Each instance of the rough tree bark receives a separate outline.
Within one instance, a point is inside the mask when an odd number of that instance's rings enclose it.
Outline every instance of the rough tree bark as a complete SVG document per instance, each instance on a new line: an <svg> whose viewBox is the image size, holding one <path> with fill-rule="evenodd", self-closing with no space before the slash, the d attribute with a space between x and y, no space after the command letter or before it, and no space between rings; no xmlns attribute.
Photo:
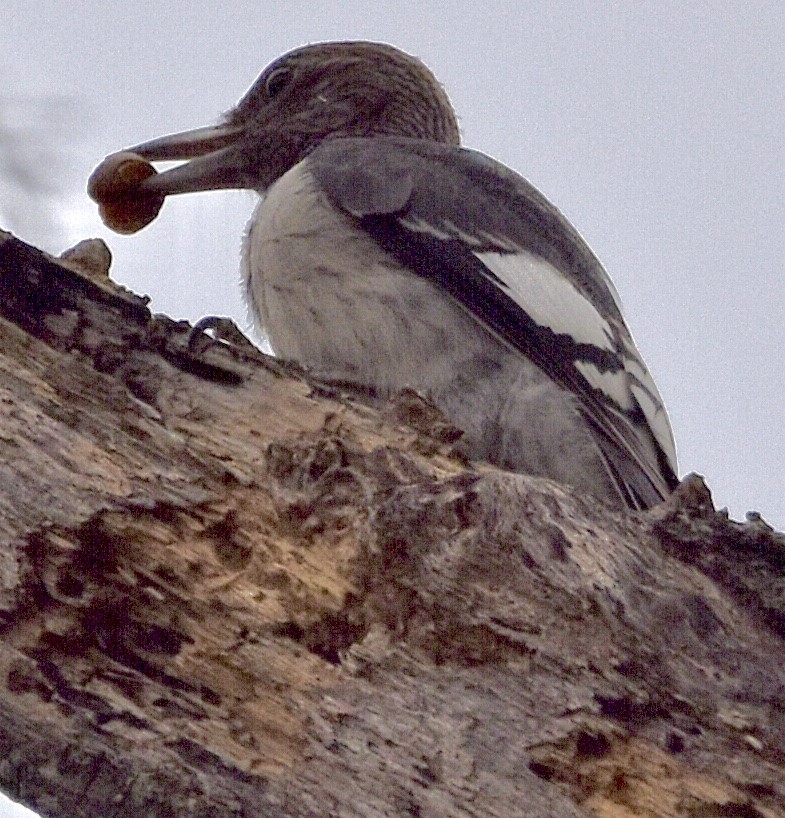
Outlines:
<svg viewBox="0 0 785 818"><path fill-rule="evenodd" d="M454 430L416 395L403 395L378 411L261 354L216 344L194 356L186 347L187 325L149 314L146 303L88 268L96 253L59 262L2 233L0 250L0 789L47 816L689 816L785 816L785 539L758 520L739 525L714 510L700 479L687 480L671 501L647 514L618 514L553 483L466 462L452 450Z"/></svg>

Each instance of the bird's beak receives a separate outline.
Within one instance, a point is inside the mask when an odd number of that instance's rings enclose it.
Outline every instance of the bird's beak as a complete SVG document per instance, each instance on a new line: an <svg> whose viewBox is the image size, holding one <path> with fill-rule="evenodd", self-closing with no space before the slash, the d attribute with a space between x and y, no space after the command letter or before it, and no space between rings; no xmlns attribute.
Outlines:
<svg viewBox="0 0 785 818"><path fill-rule="evenodd" d="M127 150L151 162L159 161L188 160L183 164L145 179L139 186L142 191L166 195L220 189L249 187L246 164L239 146L243 132L242 128L226 124L195 129L162 137L135 146Z"/></svg>

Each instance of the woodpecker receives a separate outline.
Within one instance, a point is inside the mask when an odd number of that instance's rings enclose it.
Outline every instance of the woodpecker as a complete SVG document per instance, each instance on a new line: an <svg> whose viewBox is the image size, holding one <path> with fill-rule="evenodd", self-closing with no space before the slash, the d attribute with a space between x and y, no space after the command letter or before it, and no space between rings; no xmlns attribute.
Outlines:
<svg viewBox="0 0 785 818"><path fill-rule="evenodd" d="M128 149L147 161L190 160L138 183L141 194L158 197L208 189L247 188L262 195L245 237L242 267L249 313L278 356L293 359L319 374L368 384L384 396L409 386L425 394L462 430L465 453L508 469L551 478L620 508L644 509L662 501L677 484L675 443L663 401L625 323L616 289L595 255L569 221L525 178L485 154L461 147L456 115L442 86L423 62L389 45L366 42L330 42L301 47L272 62L220 124L155 139Z"/></svg>

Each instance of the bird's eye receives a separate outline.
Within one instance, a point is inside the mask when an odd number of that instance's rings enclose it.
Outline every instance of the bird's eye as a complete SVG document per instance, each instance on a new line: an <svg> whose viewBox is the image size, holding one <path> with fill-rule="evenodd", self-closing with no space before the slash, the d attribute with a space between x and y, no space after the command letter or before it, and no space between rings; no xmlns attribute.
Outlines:
<svg viewBox="0 0 785 818"><path fill-rule="evenodd" d="M288 84L292 77L292 72L290 68L282 67L272 71L265 81L265 89L269 98L272 98L279 94Z"/></svg>

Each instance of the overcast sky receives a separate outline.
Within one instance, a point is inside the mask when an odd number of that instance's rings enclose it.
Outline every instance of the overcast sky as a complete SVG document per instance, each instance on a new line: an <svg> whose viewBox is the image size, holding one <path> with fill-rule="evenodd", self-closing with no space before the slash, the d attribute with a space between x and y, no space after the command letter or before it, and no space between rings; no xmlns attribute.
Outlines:
<svg viewBox="0 0 785 818"><path fill-rule="evenodd" d="M4 0L0 41L0 124L10 135L0 145L0 226L55 253L88 236L102 236L114 251L113 278L134 290L152 296L153 310L194 320L205 314L228 314L248 327L237 281L241 235L256 198L249 192L213 192L169 199L156 221L136 236L120 237L103 227L83 188L90 171L107 153L165 133L212 123L241 96L268 62L294 46L325 39L371 39L389 42L421 57L444 83L460 116L465 144L498 158L534 182L575 224L604 263L619 289L630 325L669 408L679 450L680 470L703 472L719 506L728 505L735 518L754 508L780 529L785 528L785 342L785 148L785 14L781 0L732 2L604 2L600 0L405 2L266 0L228 0L204 10L193 3ZM37 195L27 198L8 186L9 174L31 157ZM44 205L58 195L56 212Z"/></svg>

